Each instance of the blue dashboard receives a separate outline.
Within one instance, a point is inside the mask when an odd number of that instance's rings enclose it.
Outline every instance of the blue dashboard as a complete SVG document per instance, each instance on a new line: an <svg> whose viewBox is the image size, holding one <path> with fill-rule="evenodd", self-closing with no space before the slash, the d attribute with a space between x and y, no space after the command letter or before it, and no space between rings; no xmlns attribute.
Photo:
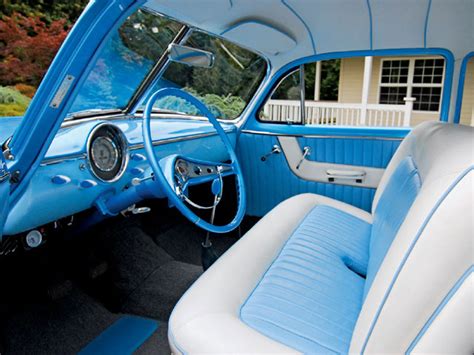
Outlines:
<svg viewBox="0 0 474 355"><path fill-rule="evenodd" d="M143 146L141 118L120 116L66 123L57 134L40 166L21 197L9 213L4 230L5 235L17 234L100 205L105 200L123 193L133 185L134 181L150 178L151 172ZM158 159L173 154L179 154L190 158L211 161L224 161L228 159L225 149L211 124L205 120L199 120L184 118L157 118L152 120L151 126L155 152ZM104 179L93 170L95 165L90 151L93 135L102 127L115 132L123 138L124 142L122 162L118 171L111 179ZM233 124L222 124L234 147L236 140L236 130ZM9 119L8 124L13 128L16 121ZM3 133L9 131L1 129Z"/></svg>

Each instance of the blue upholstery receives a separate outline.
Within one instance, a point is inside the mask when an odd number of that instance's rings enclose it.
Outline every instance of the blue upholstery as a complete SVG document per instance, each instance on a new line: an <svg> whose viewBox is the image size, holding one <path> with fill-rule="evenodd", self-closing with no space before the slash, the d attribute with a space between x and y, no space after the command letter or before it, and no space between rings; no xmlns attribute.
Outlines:
<svg viewBox="0 0 474 355"><path fill-rule="evenodd" d="M380 198L379 202L375 210L370 245L370 256L367 274L367 280L364 292L364 300L368 292L378 270L390 246L407 214L421 187L421 180L417 169L412 159L409 155L401 161L390 178L388 183Z"/></svg>
<svg viewBox="0 0 474 355"><path fill-rule="evenodd" d="M310 192L336 199L370 212L375 192L375 189L340 185L303 180L297 176L290 170L285 158L284 154L274 155L263 163L259 158L271 151L273 145L278 144L277 137L244 133L239 136L238 151L247 189L247 214L254 216L263 216L279 203L295 195ZM307 146L311 147L312 155L307 159L323 162L339 164L355 165L379 168L385 168L400 144L399 140L382 140L362 138L302 138L298 139L301 148Z"/></svg>
<svg viewBox="0 0 474 355"><path fill-rule="evenodd" d="M395 170L382 194L374 214L374 220L372 225L340 210L328 206L318 205L310 212L288 240L277 257L253 292L241 308L241 318L247 324L267 336L304 353L348 353L353 330L363 303L375 276L390 246L406 216L421 187L421 179L411 157L404 158Z"/></svg>
<svg viewBox="0 0 474 355"><path fill-rule="evenodd" d="M364 276L367 269L368 251L371 225L351 215L331 207L321 205L316 207L311 211L289 239L278 256L241 309L241 319L250 326L267 336L305 353L327 352L348 352L353 329L363 302Z"/></svg>

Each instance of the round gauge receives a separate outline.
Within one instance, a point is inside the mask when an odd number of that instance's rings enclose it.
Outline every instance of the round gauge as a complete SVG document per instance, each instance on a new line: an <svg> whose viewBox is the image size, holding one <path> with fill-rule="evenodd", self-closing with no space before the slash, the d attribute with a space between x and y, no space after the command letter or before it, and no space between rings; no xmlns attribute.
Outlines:
<svg viewBox="0 0 474 355"><path fill-rule="evenodd" d="M115 143L109 137L99 136L92 142L91 149L91 153L93 161L98 169L104 172L109 172L113 170L116 166L118 162L119 158L119 154L118 149Z"/></svg>
<svg viewBox="0 0 474 355"><path fill-rule="evenodd" d="M97 126L91 133L88 145L88 155L92 172L99 180L106 182L111 182L115 181L121 177L125 171L128 160L128 147L126 139L122 131L117 127L113 125L104 123Z"/></svg>
<svg viewBox="0 0 474 355"><path fill-rule="evenodd" d="M183 160L178 160L175 167L176 171L182 176L185 177L189 175L189 167L187 162Z"/></svg>

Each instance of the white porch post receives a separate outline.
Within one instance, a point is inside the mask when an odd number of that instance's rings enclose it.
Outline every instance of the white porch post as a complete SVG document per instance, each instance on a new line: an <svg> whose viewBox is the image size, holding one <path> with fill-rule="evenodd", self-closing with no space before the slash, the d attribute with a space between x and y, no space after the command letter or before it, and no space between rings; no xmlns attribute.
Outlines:
<svg viewBox="0 0 474 355"><path fill-rule="evenodd" d="M365 125L366 123L367 112L368 98L370 89L370 85L371 75L372 71L373 57L366 55L364 65L364 72L363 81L361 106L360 125Z"/></svg>
<svg viewBox="0 0 474 355"><path fill-rule="evenodd" d="M406 97L404 98L405 104L405 109L403 122L403 126L405 127L409 127L411 122L411 117L413 109L413 105L416 100L416 98L410 97Z"/></svg>
<svg viewBox="0 0 474 355"><path fill-rule="evenodd" d="M321 61L317 61L316 63L315 78L314 100L315 101L320 101L320 96L321 76Z"/></svg>

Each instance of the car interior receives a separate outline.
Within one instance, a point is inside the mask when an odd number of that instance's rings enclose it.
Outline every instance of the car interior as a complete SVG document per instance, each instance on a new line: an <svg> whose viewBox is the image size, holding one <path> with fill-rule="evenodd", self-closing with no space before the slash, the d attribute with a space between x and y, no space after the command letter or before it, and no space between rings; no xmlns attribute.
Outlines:
<svg viewBox="0 0 474 355"><path fill-rule="evenodd" d="M191 1L91 1L65 41L24 117L0 118L0 138L3 152L0 163L0 266L3 274L0 292L0 354L220 354L445 353L474 353L473 296L474 135L470 79L474 46L472 39L474 3L463 0L390 3L382 0L346 1ZM338 106L318 98L331 64L339 66ZM357 98L357 103L341 103L349 94ZM350 86L359 79L362 89Z"/></svg>

